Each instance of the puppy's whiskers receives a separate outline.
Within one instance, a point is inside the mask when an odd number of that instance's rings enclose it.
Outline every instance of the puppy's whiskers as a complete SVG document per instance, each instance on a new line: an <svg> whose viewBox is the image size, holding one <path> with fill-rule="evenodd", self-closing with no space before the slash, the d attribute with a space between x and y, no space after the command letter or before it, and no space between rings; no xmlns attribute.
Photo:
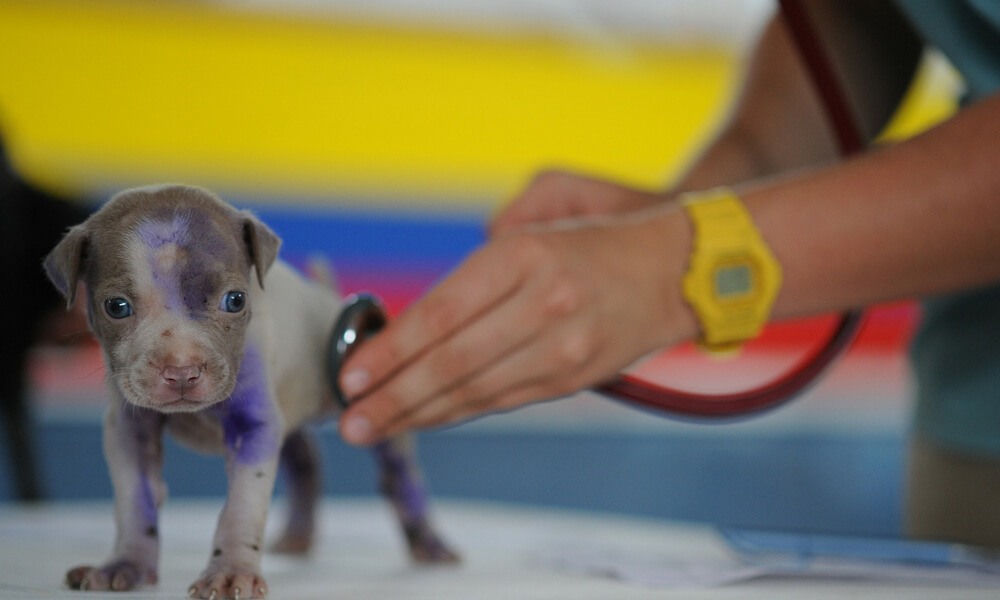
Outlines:
<svg viewBox="0 0 1000 600"><path fill-rule="evenodd" d="M230 394L230 397L237 395L238 392L241 392L248 388L238 378L235 382L233 390Z"/></svg>
<svg viewBox="0 0 1000 600"><path fill-rule="evenodd" d="M90 379L99 373L104 372L106 377L108 373L106 366L102 364L95 368L90 372L85 374L84 379Z"/></svg>

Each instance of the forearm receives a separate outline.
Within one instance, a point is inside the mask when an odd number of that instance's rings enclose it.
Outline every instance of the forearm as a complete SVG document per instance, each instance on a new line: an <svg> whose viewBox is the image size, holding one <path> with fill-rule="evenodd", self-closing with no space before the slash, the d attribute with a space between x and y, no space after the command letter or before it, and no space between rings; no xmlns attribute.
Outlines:
<svg viewBox="0 0 1000 600"><path fill-rule="evenodd" d="M751 180L775 173L831 160L836 157L836 146L825 124L821 107L797 55L797 51L780 18L776 17L764 30L749 60L741 90L715 136L695 157L672 187L677 192L699 190Z"/></svg>
<svg viewBox="0 0 1000 600"><path fill-rule="evenodd" d="M794 176L785 180L753 185L738 190L784 269L784 285L774 308L774 317L779 318L843 309L899 298L923 296L982 285L1000 279L1000 169L996 168L1000 149L1000 95L974 106L933 130L908 141L840 165Z"/></svg>
<svg viewBox="0 0 1000 600"><path fill-rule="evenodd" d="M678 191L689 191L746 181L777 173L832 162L839 153L822 104L783 17L777 13L764 30L750 58L743 83L730 115L724 121L716 137L695 159L673 188ZM923 44L891 2L838 0L828 1L815 0L804 6L816 41L823 49L863 140L872 141L883 130L904 96L920 61ZM885 36L884 31L893 31L895 35Z"/></svg>

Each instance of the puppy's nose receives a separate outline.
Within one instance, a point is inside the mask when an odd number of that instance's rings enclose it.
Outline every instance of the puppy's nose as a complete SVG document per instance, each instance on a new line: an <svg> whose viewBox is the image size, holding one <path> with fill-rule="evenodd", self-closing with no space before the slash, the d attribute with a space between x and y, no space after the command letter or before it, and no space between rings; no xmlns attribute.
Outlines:
<svg viewBox="0 0 1000 600"><path fill-rule="evenodd" d="M203 370L202 365L196 365L176 366L168 365L163 368L161 375L168 386L175 391L181 391L185 389L190 389L197 385Z"/></svg>

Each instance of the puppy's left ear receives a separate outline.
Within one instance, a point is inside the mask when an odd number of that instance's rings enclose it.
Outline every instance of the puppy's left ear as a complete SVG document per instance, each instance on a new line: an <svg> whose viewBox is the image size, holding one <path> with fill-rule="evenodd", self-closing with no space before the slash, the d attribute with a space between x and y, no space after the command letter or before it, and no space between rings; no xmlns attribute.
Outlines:
<svg viewBox="0 0 1000 600"><path fill-rule="evenodd" d="M244 242L245 242L251 261L255 268L260 286L264 288L264 276L276 259L281 242L280 238L266 225L251 213L247 211L241 211Z"/></svg>
<svg viewBox="0 0 1000 600"><path fill-rule="evenodd" d="M78 282L86 268L87 256L89 241L89 232L85 224L72 227L64 237L46 257L43 264L46 274L55 287L60 291L67 301L67 310L72 307L75 302Z"/></svg>

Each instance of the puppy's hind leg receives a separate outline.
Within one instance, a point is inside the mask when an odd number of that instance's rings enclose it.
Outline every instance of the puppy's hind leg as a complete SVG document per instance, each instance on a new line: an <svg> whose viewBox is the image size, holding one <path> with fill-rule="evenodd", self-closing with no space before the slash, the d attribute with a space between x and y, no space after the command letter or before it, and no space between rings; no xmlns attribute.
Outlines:
<svg viewBox="0 0 1000 600"><path fill-rule="evenodd" d="M374 450L380 473L380 491L393 506L399 519L412 559L422 563L452 563L459 561L459 556L447 547L431 525L428 513L429 499L416 458L413 439L408 435L401 435L379 443Z"/></svg>
<svg viewBox="0 0 1000 600"><path fill-rule="evenodd" d="M316 507L321 493L321 482L318 453L314 436L303 428L291 433L286 439L282 447L280 457L280 470L285 474L288 513L284 533L271 547L272 552L294 555L306 554L311 548L314 539Z"/></svg>

